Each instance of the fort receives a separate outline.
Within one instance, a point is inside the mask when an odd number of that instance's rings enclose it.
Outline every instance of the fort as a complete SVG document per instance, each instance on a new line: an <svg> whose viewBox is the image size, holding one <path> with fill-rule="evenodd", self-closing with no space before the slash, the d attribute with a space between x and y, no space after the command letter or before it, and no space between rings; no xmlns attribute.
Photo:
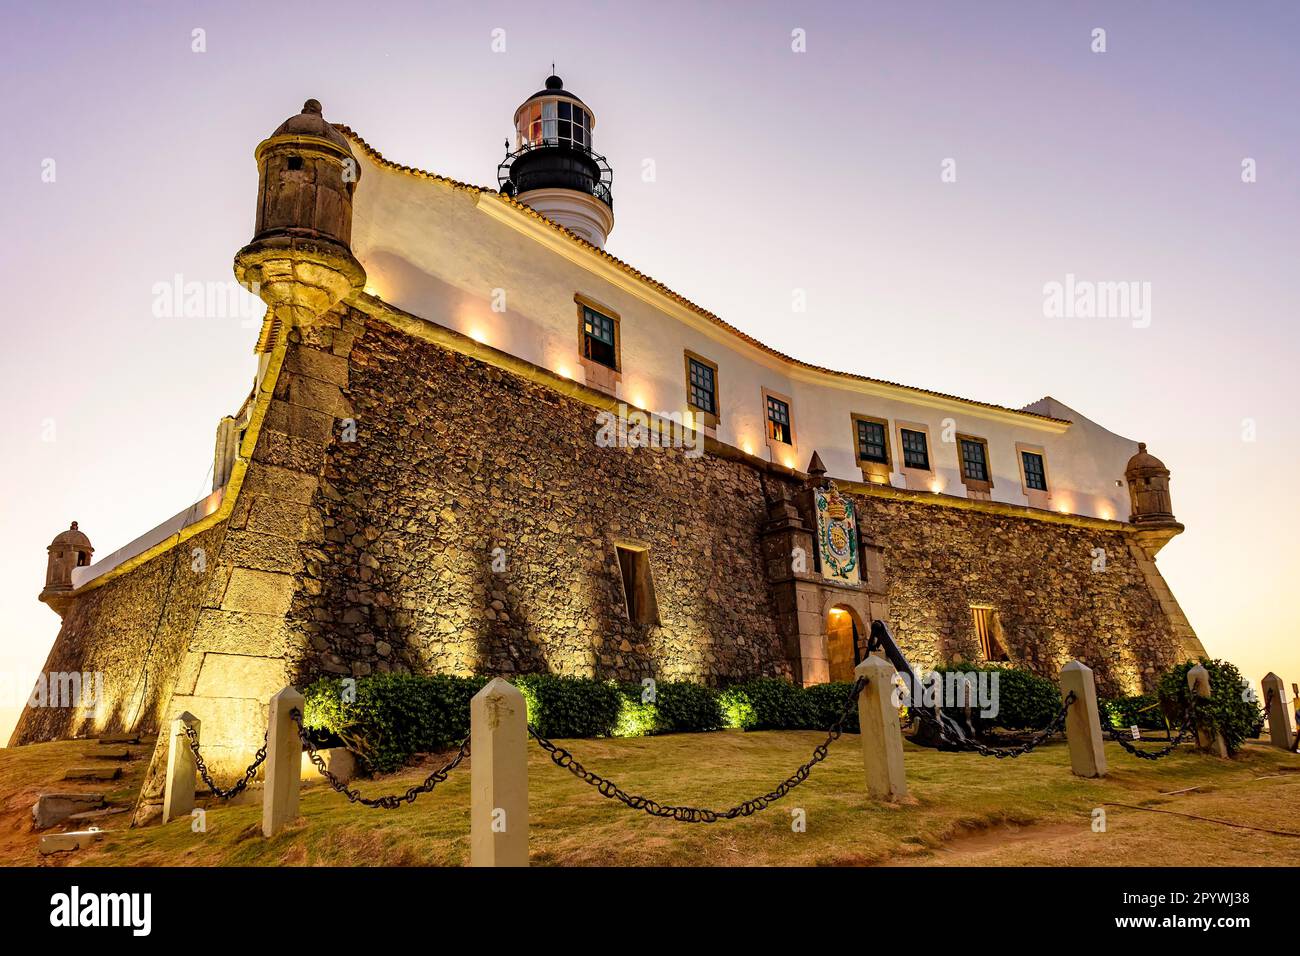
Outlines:
<svg viewBox="0 0 1300 956"><path fill-rule="evenodd" d="M45 672L103 672L104 698L95 715L29 706L15 729L12 744L123 730L155 731L186 710L204 722L204 752L215 773L242 771L263 738L268 698L288 683L390 672L513 674L546 671L635 681L685 679L716 685L766 674L809 684L850 679L874 619L887 620L908 657L923 668L954 661L1008 661L1052 677L1071 658L1087 662L1106 694L1147 690L1165 669L1204 651L1156 566L1156 554L1183 529L1171 509L1168 468L1137 442L1112 433L1051 396L1016 409L815 366L777 352L604 250L614 224L612 169L593 147L593 110L553 76L515 111L515 141L490 189L390 161L311 99L255 149L259 180L252 240L234 256L236 277L265 301L253 389L217 427L211 495L101 559L75 522L51 542L42 600L63 618ZM595 439L600 416L626 408L694 416L703 455L672 447L604 446ZM144 786L146 799L161 793L161 748Z"/></svg>

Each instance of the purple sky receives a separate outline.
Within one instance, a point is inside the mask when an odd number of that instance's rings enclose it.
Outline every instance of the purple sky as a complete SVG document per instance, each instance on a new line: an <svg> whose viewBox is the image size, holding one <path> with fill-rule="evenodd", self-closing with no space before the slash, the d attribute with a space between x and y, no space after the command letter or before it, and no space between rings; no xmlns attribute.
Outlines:
<svg viewBox="0 0 1300 956"><path fill-rule="evenodd" d="M515 105L540 86L551 64L597 114L596 145L614 164L618 219L608 249L779 350L819 364L1014 406L1050 393L1115 431L1143 441L1172 468L1174 508L1189 530L1161 554L1160 565L1210 652L1237 662L1253 680L1270 670L1300 681L1293 605L1299 427L1294 408L1300 203L1297 199L1300 8L1293 3L999 3L735 4L105 3L8 4L0 36L6 150L0 151L0 193L6 213L0 255L8 303L0 381L10 454L0 477L1 686L31 683L57 630L57 616L37 603L49 539L76 517L103 556L202 496L218 416L235 411L251 382L255 331L234 318L154 318L155 282L231 280L230 257L251 235L256 179L252 147L312 95L392 160L491 185ZM1151 282L1151 327L1120 320L1044 319L1042 286L1072 273L1087 280ZM807 290L808 314L791 315L791 289ZM1095 27L1106 29L1107 53L1089 50ZM1242 159L1255 159L1259 181L1242 183ZM793 29L806 30L807 53L791 52ZM956 160L957 182L940 182L944 159ZM206 30L206 53L191 52L193 29ZM506 53L491 52L493 29L505 29ZM1253 419L1257 440L1243 442L1243 419ZM42 182L44 160L55 160L55 182ZM656 181L641 180L644 160L654 160ZM0 699L0 735L12 717Z"/></svg>

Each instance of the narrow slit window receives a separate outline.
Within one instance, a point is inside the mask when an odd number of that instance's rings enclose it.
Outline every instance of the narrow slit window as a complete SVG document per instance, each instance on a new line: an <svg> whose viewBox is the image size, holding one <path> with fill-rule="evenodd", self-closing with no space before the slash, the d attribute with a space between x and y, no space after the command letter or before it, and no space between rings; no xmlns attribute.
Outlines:
<svg viewBox="0 0 1300 956"><path fill-rule="evenodd" d="M998 637L998 623L996 610L990 607L972 607L973 623L976 634L984 660L992 662L1006 662L1009 658Z"/></svg>
<svg viewBox="0 0 1300 956"><path fill-rule="evenodd" d="M648 549L621 546L616 545L628 618L635 624L658 624L658 613Z"/></svg>

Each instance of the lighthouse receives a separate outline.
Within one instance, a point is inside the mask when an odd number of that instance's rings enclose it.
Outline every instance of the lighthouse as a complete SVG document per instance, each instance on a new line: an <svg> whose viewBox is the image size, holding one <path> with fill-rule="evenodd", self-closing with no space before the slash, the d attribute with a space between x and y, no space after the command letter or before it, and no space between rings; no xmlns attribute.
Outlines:
<svg viewBox="0 0 1300 956"><path fill-rule="evenodd" d="M498 168L499 191L520 201L601 249L613 227L612 170L605 158L593 149L594 113L577 95L565 89L561 78L554 74L546 78L544 88L525 99L514 114L514 145Z"/></svg>

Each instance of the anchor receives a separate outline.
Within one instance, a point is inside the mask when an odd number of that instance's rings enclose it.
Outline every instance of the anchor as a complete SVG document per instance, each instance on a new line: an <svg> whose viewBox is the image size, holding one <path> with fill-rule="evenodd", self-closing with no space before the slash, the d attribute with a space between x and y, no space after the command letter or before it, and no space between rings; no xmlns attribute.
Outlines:
<svg viewBox="0 0 1300 956"><path fill-rule="evenodd" d="M917 732L909 739L919 745L949 751L961 749L961 745L975 736L974 728L971 722L968 708L960 720L945 712L941 706L935 705L934 720L918 720ZM915 689L921 686L914 669L895 641L885 621L874 619L871 624L867 652L881 651L899 674L905 675L910 689Z"/></svg>

